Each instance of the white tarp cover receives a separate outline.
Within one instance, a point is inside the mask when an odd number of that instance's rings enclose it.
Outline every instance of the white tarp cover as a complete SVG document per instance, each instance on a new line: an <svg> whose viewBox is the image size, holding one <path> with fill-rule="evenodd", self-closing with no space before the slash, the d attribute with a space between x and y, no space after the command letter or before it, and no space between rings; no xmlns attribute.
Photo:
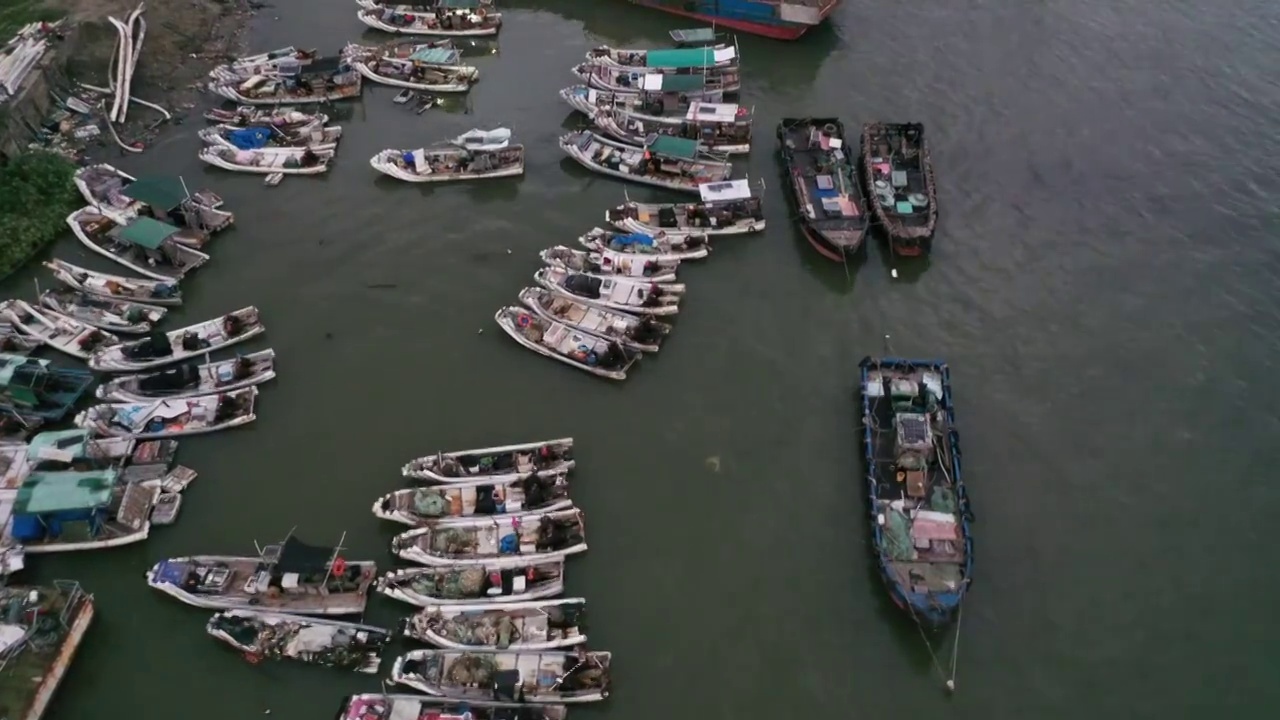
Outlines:
<svg viewBox="0 0 1280 720"><path fill-rule="evenodd" d="M302 628L289 642L285 651L286 655L295 656L304 653L315 653L330 647L333 643L333 639L337 631L337 627L320 625Z"/></svg>
<svg viewBox="0 0 1280 720"><path fill-rule="evenodd" d="M748 179L743 178L721 182L706 183L699 185L699 191L702 201L706 203L721 202L746 199L752 195Z"/></svg>
<svg viewBox="0 0 1280 720"><path fill-rule="evenodd" d="M732 46L724 47L715 48L713 52L713 58L716 63L725 62L733 59L736 55L736 47Z"/></svg>
<svg viewBox="0 0 1280 720"><path fill-rule="evenodd" d="M512 133L509 128L497 128L490 130L472 129L455 138L452 143L461 147L473 150L497 150L508 146Z"/></svg>
<svg viewBox="0 0 1280 720"><path fill-rule="evenodd" d="M19 625L7 624L0 624L0 652L7 650L22 639L26 633L26 629Z"/></svg>
<svg viewBox="0 0 1280 720"><path fill-rule="evenodd" d="M696 101L691 103L686 115L686 119L693 122L734 122L737 117L739 105L731 103L712 103Z"/></svg>
<svg viewBox="0 0 1280 720"><path fill-rule="evenodd" d="M422 175L431 174L431 169L428 163L426 162L424 150L419 149L412 152L412 156L414 161L414 168L416 173Z"/></svg>
<svg viewBox="0 0 1280 720"><path fill-rule="evenodd" d="M423 704L420 700L400 699L399 698L392 701L390 711L387 720L419 720L420 715L423 708Z"/></svg>
<svg viewBox="0 0 1280 720"><path fill-rule="evenodd" d="M658 91L662 90L663 84L663 74L648 74L643 77L641 84L641 89L647 91Z"/></svg>

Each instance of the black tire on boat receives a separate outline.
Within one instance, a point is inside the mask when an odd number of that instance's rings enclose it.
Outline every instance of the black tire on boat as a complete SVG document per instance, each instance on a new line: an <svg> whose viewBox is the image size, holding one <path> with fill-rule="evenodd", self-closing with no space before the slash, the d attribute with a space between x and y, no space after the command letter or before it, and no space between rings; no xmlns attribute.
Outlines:
<svg viewBox="0 0 1280 720"><path fill-rule="evenodd" d="M824 133L830 136L835 136L838 129L834 123L827 123L823 128Z"/></svg>

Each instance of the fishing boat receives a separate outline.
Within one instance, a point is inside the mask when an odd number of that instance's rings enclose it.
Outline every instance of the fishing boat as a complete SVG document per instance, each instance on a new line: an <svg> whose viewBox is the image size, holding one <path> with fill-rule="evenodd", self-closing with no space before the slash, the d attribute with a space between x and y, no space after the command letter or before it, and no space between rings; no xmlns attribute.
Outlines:
<svg viewBox="0 0 1280 720"><path fill-rule="evenodd" d="M572 71L583 83L595 89L616 92L636 92L652 87L663 87L667 84L665 80L652 81L648 79L655 75L662 77L695 77L705 91L717 91L723 93L737 93L740 88L740 71L737 67L717 68L684 68L678 75L674 72L657 72L647 69L629 69L592 62L576 65Z"/></svg>
<svg viewBox="0 0 1280 720"><path fill-rule="evenodd" d="M938 216L938 208L933 167L922 123L871 123L863 126L862 141L862 162L865 181L873 195L870 199L873 213L888 236L892 252L896 255L912 258L930 253Z"/></svg>
<svg viewBox="0 0 1280 720"><path fill-rule="evenodd" d="M253 125L296 126L314 123L324 126L328 124L329 116L323 113L303 112L290 107L262 107L243 105L231 110L212 108L204 113L205 120L221 124L228 124L244 127Z"/></svg>
<svg viewBox="0 0 1280 720"><path fill-rule="evenodd" d="M376 590L384 595L418 607L430 607L438 605L462 605L500 603L551 598L560 595L564 589L564 559L559 558L552 561L522 566L501 562L488 563L482 566L459 566L445 565L397 569L389 572L377 581Z"/></svg>
<svg viewBox="0 0 1280 720"><path fill-rule="evenodd" d="M0 347L0 352L15 355L27 355L40 347L41 342L35 338L27 336L11 323L0 321ZM4 318L3 314L0 314L0 320Z"/></svg>
<svg viewBox="0 0 1280 720"><path fill-rule="evenodd" d="M564 705L543 704L538 706L516 703L503 703L485 700L472 700L461 702L418 694L360 694L348 696L340 708L336 720L564 720L568 713Z"/></svg>
<svg viewBox="0 0 1280 720"><path fill-rule="evenodd" d="M4 467L3 486L14 487L30 472L52 472L134 468L154 464L161 473L167 472L173 453L136 453L144 443L138 443L128 438L100 438L83 429L42 432L34 436L27 445L0 445L0 467Z"/></svg>
<svg viewBox="0 0 1280 720"><path fill-rule="evenodd" d="M301 49L290 46L266 52L237 58L230 62L213 68L208 74L211 79L219 81L243 80L256 75L277 74L296 74L301 68L310 64L318 58L318 52L314 49Z"/></svg>
<svg viewBox="0 0 1280 720"><path fill-rule="evenodd" d="M89 357L89 366L95 370L111 372L127 372L152 368L179 362L188 358L201 356L248 340L266 331L257 308L250 306L217 318L146 338L103 348Z"/></svg>
<svg viewBox="0 0 1280 720"><path fill-rule="evenodd" d="M824 257L840 263L864 248L864 239L869 220L864 203L864 192L858 177L855 158L851 157L845 138L844 126L838 118L783 118L777 130L781 158L792 203L798 214L798 220L807 240Z"/></svg>
<svg viewBox="0 0 1280 720"><path fill-rule="evenodd" d="M961 471L961 455L952 399L949 366L943 361L894 358L866 358L860 363L864 456L867 467L866 484L873 518L872 541L878 566L891 598L924 628L941 628L956 618L971 581L973 566L972 514Z"/></svg>
<svg viewBox="0 0 1280 720"><path fill-rule="evenodd" d="M586 600L581 598L496 604L437 606L426 608L406 619L401 626L402 633L407 637L442 648L459 650L536 651L575 646L585 643L587 639L583 626Z"/></svg>
<svg viewBox="0 0 1280 720"><path fill-rule="evenodd" d="M678 122L686 117L694 101L717 103L723 101L724 91L704 87L701 76L687 75L669 75L654 74L645 77L641 85L628 91L618 92L600 90L586 85L576 85L562 89L559 93L562 100L578 111L590 117L600 110L615 110L635 118L652 121Z"/></svg>
<svg viewBox="0 0 1280 720"><path fill-rule="evenodd" d="M390 676L391 681L428 694L458 699L478 698L507 700L531 703L581 703L603 700L609 696L611 654L607 652L589 652L579 647L573 652L492 652L445 650L413 650L395 659Z"/></svg>
<svg viewBox="0 0 1280 720"><path fill-rule="evenodd" d="M365 58L353 58L350 63L366 79L389 86L438 93L459 93L468 92L480 73L475 67L457 64L451 65L444 64L449 60L457 59L459 53L455 50L430 49L421 51L405 59L381 57Z"/></svg>
<svg viewBox="0 0 1280 720"><path fill-rule="evenodd" d="M327 172L335 156L335 150L315 150L311 148L242 150L223 146L205 146L198 152L198 158L206 163L229 171L271 175L317 175Z"/></svg>
<svg viewBox="0 0 1280 720"><path fill-rule="evenodd" d="M205 434L234 428L256 421L254 409L258 391L255 386L217 394L176 399L152 400L134 403L106 403L93 406L75 416L75 425L103 435L149 439Z"/></svg>
<svg viewBox="0 0 1280 720"><path fill-rule="evenodd" d="M373 503L373 514L379 518L416 527L452 522L457 519L479 516L507 517L522 514L567 508L573 506L568 494L568 481L565 475L542 476L530 474L518 479L499 483L486 479L442 485L404 489L383 496Z"/></svg>
<svg viewBox="0 0 1280 720"><path fill-rule="evenodd" d="M257 556L200 555L166 559L153 566L146 574L148 585L189 605L209 609L247 609L305 615L354 615L363 613L376 573L376 563L372 561L348 561L341 557L341 547L331 548L309 545L291 535L282 542L265 546Z"/></svg>
<svg viewBox="0 0 1280 720"><path fill-rule="evenodd" d="M615 380L624 380L629 369L640 356L639 352L616 341L594 335L518 307L511 306L500 309L495 315L495 320L506 333L527 349L598 376Z"/></svg>
<svg viewBox="0 0 1280 720"><path fill-rule="evenodd" d="M654 282L675 282L679 260L669 259L657 259L643 254L623 253L610 250L606 251L590 251L576 250L562 246L557 246L541 251L540 256L545 265L570 271L601 275L619 275L625 277L642 278Z"/></svg>
<svg viewBox="0 0 1280 720"><path fill-rule="evenodd" d="M210 84L209 90L240 105L297 105L332 102L359 97L362 87L362 76L352 68L340 57L326 57L314 60L295 75L287 76L276 74L258 74L243 80L238 79Z"/></svg>
<svg viewBox="0 0 1280 720"><path fill-rule="evenodd" d="M439 182L523 176L525 160L524 145L510 145L511 131L505 127L492 130L473 129L435 147L407 150L387 149L370 159L370 166L383 174L408 182Z"/></svg>
<svg viewBox="0 0 1280 720"><path fill-rule="evenodd" d="M401 468L404 477L436 483L454 483L484 480L501 483L518 480L530 474L549 477L567 473L576 465L573 456L573 437L550 440L439 453L414 459Z"/></svg>
<svg viewBox="0 0 1280 720"><path fill-rule="evenodd" d="M609 139L590 131L567 133L558 141L562 150L580 164L590 170L632 182L687 192L697 193L699 184L727 181L732 173L732 165L722 156L714 156L703 151L696 142L680 138L657 135L648 137L643 147L630 145Z"/></svg>
<svg viewBox="0 0 1280 720"><path fill-rule="evenodd" d="M685 285L674 283L657 284L616 277L604 277L580 273L573 273L555 268L543 268L534 274L538 284L552 291L581 301L586 304L613 310L656 315L675 315L678 311L678 304L685 291Z"/></svg>
<svg viewBox="0 0 1280 720"><path fill-rule="evenodd" d="M740 121L736 113L741 107L735 104L694 102L684 119L668 118L654 120L632 117L625 110L601 109L591 118L595 127L616 140L629 144L644 145L650 136L670 136L694 141L707 152L730 155L750 153L752 125L750 121Z"/></svg>
<svg viewBox="0 0 1280 720"><path fill-rule="evenodd" d="M615 232L596 227L579 237L578 241L582 246L600 252L611 251L644 256L655 260L678 261L700 259L705 257L710 253L709 236L701 234L684 234L670 235L661 230L653 234Z"/></svg>
<svg viewBox="0 0 1280 720"><path fill-rule="evenodd" d="M73 182L88 204L98 207L116 217L130 218L144 213L154 219L190 230L188 244L206 242L208 236L227 228L234 223L234 214L222 209L223 199L211 190L205 189L190 194L182 177L152 176L139 179L127 174L108 164L95 164L78 169L73 178Z"/></svg>
<svg viewBox="0 0 1280 720"><path fill-rule="evenodd" d="M0 354L0 406L25 418L36 418L48 422L60 421L85 394L94 381L93 373L81 369L56 367L50 360L19 355Z"/></svg>
<svg viewBox="0 0 1280 720"><path fill-rule="evenodd" d="M634 49L616 48L606 45L598 46L587 51L584 59L590 63L628 69L645 69L649 72L675 73L685 71L709 68L723 68L738 67L739 56L736 44L723 44L671 49Z"/></svg>
<svg viewBox="0 0 1280 720"><path fill-rule="evenodd" d="M51 270L55 278L66 285L84 294L109 300L143 303L149 305L172 306L182 304L182 294L176 282L119 276L86 269L55 258L43 264Z"/></svg>
<svg viewBox="0 0 1280 720"><path fill-rule="evenodd" d="M171 282L178 280L210 260L208 255L192 248L185 242L184 231L178 227L147 217L138 217L128 220L114 218L95 207L85 207L70 214L66 220L74 235L88 248L146 277Z"/></svg>
<svg viewBox="0 0 1280 720"><path fill-rule="evenodd" d="M244 609L232 609L217 613L208 622L206 628L209 635L222 641L244 654L246 660L255 665L265 659L279 660L286 659L338 669L370 674L377 673L381 661L380 654L391 638L388 630L374 626L295 615Z"/></svg>
<svg viewBox="0 0 1280 720"><path fill-rule="evenodd" d="M133 334L149 332L154 324L160 321L168 313L165 308L92 295L73 289L68 288L45 291L40 296L40 303L51 310L81 321L88 325L115 333Z"/></svg>
<svg viewBox="0 0 1280 720"><path fill-rule="evenodd" d="M495 562L510 564L538 563L587 551L582 510L571 508L534 513L513 518L476 517L461 519L445 524L416 528L397 535L391 542L391 551L403 559L426 565L485 565Z"/></svg>
<svg viewBox="0 0 1280 720"><path fill-rule="evenodd" d="M197 136L207 145L236 149L268 152L277 150L301 152L306 147L314 151L335 150L342 135L342 127L313 124L287 129L262 125L243 127L227 124L222 124L200 130Z"/></svg>
<svg viewBox="0 0 1280 720"><path fill-rule="evenodd" d="M606 222L623 232L653 236L661 234L670 237L685 235L716 237L761 232L766 224L762 209L762 198L753 192L748 179L736 179L718 183L710 183L699 186L700 201L685 203L638 203L627 198L623 204L606 211Z"/></svg>
<svg viewBox="0 0 1280 720"><path fill-rule="evenodd" d="M202 364L188 363L150 373L119 376L103 382L96 390L96 396L100 399L119 402L144 402L165 399L187 398L232 391L265 383L275 377L274 365L275 353L269 349L226 360Z"/></svg>
<svg viewBox="0 0 1280 720"><path fill-rule="evenodd" d="M597 337L615 341L625 347L641 352L658 352L660 345L673 329L671 325L657 320L651 315L637 316L626 313L593 307L575 299L558 294L544 288L530 287L519 292L519 299L526 306L545 319L563 324Z"/></svg>
<svg viewBox="0 0 1280 720"><path fill-rule="evenodd" d="M23 300L0 301L0 314L26 335L39 341L43 344L77 358L87 360L92 353L103 347L119 343L119 338L109 333L52 311L38 309Z"/></svg>
<svg viewBox="0 0 1280 720"><path fill-rule="evenodd" d="M125 482L116 467L82 471L32 472L23 480L14 499L8 529L9 539L22 545L26 553L35 554L103 549L135 543L147 539L152 524L150 516L162 493L159 481Z"/></svg>
<svg viewBox="0 0 1280 720"><path fill-rule="evenodd" d="M355 43L348 43L340 53L344 58L376 58L407 59L420 54L425 64L460 65L462 54L455 46L451 37L428 41L417 38L412 39L397 39L378 45L362 45ZM447 51L445 54L430 54L422 52L431 50Z"/></svg>
<svg viewBox="0 0 1280 720"><path fill-rule="evenodd" d="M714 28L734 30L777 40L796 40L813 28L824 22L839 5L840 0L628 0L633 4L709 24L714 35ZM673 38L677 32L686 33L691 31L672 31Z"/></svg>
<svg viewBox="0 0 1280 720"><path fill-rule="evenodd" d="M492 36L498 33L502 24L502 15L479 3L462 0L446 0L437 6L420 9L380 5L359 10L357 15L361 22L372 28L390 33L458 37L473 37Z"/></svg>

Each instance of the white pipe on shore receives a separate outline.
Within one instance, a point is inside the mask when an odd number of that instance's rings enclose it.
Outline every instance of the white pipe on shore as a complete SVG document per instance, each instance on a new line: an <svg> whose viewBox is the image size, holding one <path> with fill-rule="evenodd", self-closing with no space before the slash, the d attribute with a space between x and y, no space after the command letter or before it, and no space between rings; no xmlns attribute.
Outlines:
<svg viewBox="0 0 1280 720"><path fill-rule="evenodd" d="M117 52L114 67L114 80L115 94L108 118L112 123L119 119L120 107L122 103L121 92L126 85L125 78L130 62L129 54L133 46L127 28L117 19L113 17L107 18L115 27L118 33Z"/></svg>
<svg viewBox="0 0 1280 720"><path fill-rule="evenodd" d="M141 36L134 38L134 25L139 23L146 4L141 2L129 16L125 25L128 51L128 58L122 86L118 87L118 123L126 120L133 74L135 72L145 32L145 22L140 25Z"/></svg>
<svg viewBox="0 0 1280 720"><path fill-rule="evenodd" d="M130 96L129 101L154 110L162 114L166 120L171 120L172 116L167 110L160 106L140 99L136 97ZM88 90L103 93L112 93L115 91L110 88L104 88L83 83L77 83L82 87Z"/></svg>

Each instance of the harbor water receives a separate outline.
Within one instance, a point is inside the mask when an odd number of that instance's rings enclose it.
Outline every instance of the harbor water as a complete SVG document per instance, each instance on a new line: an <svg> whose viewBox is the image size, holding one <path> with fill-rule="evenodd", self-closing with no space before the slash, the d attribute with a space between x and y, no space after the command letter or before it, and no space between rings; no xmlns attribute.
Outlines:
<svg viewBox="0 0 1280 720"><path fill-rule="evenodd" d="M615 687L609 702L572 711L576 718L935 717L986 719L1265 717L1280 705L1276 670L1275 573L1251 551L1264 546L1280 497L1274 477L1280 314L1277 230L1280 10L1273 2L1102 2L843 2L832 23L791 44L741 37L745 104L756 108L755 149L741 170L766 183L767 233L720 241L709 259L680 268L689 290L671 340L620 384L597 380L519 348L491 320L532 278L540 248L573 242L622 200L672 197L589 174L560 155L556 137L582 123L556 96L591 45L659 46L680 20L622 2L500 0L505 23L498 43L462 44L482 75L471 95L420 115L392 103L396 89L373 86L335 117L345 131L334 170L320 178L289 177L277 188L196 161L198 115L118 165L132 174L181 173L188 185L217 189L239 220L209 246L214 259L183 285L187 303L166 322L172 328L257 304L268 329L250 348L275 348L279 379L263 389L254 426L183 442L178 461L199 471L178 523L127 549L30 559L32 582L75 577L97 596L97 617L49 717L215 720L264 716L280 720L331 719L345 693L379 691L379 678L286 664L251 665L204 633L207 614L148 590L142 573L160 557L195 553L244 554L291 531L317 545L345 539L343 557L392 564L386 544L399 529L370 515L373 499L402 485L400 465L434 451L574 435L579 459L572 494L587 514L591 551L570 561L568 594L588 597L592 646L614 651ZM976 533L976 579L962 616L955 694L948 696L915 627L888 601L871 566L855 403L857 361L885 352L950 360ZM925 122L940 183L941 222L931 260L898 264L874 241L865 262L843 266L816 255L789 221L772 130L782 116L839 115L851 129L873 119ZM384 147L420 147L476 127L510 126L529 152L522 180L420 187L377 176L366 160ZM347 42L385 40L359 23L351 1L279 0L256 15L250 36L257 51L293 44L333 52ZM29 269L6 281L7 298L52 285L48 274ZM100 269L111 267L67 236L52 255ZM365 619L389 626L412 608L376 597Z"/></svg>

